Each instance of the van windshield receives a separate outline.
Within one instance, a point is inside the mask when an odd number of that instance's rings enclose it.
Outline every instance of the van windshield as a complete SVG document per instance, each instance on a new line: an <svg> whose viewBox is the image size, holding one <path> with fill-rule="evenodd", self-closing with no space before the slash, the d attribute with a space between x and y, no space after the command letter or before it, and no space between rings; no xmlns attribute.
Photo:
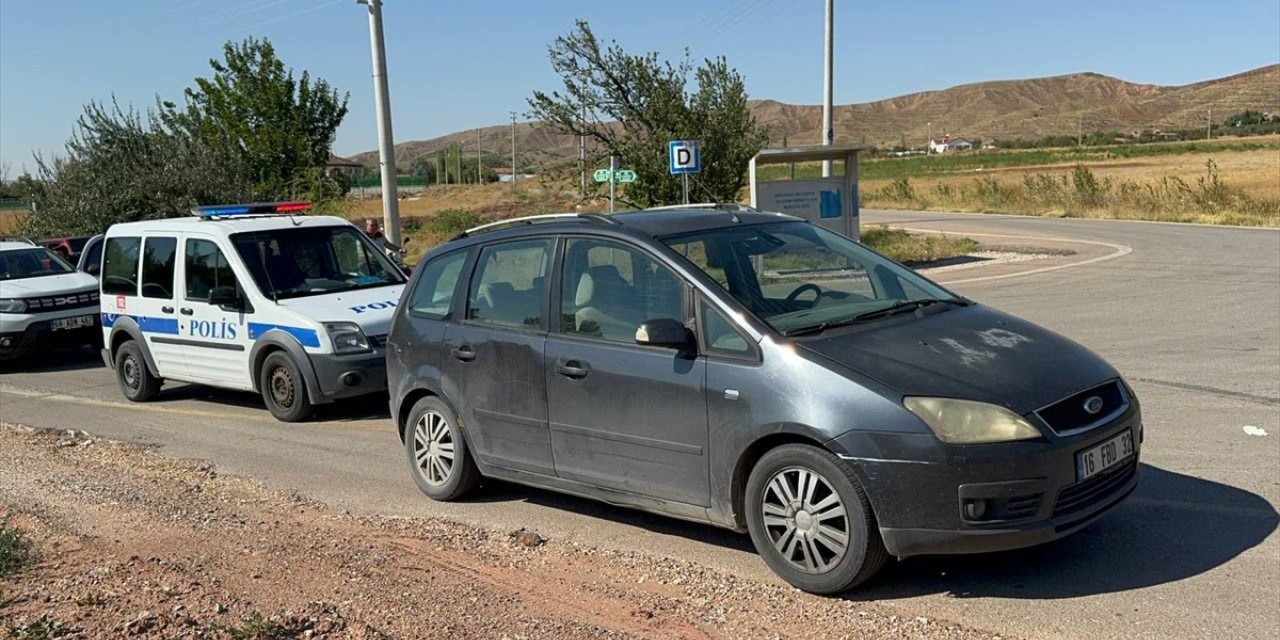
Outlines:
<svg viewBox="0 0 1280 640"><path fill-rule="evenodd" d="M778 331L788 335L821 330L834 326L872 320L936 302L966 304L963 300L896 263L855 242L815 225L797 221L740 227L727 227L663 239L666 244L707 274L752 313Z"/></svg>
<svg viewBox="0 0 1280 640"><path fill-rule="evenodd" d="M406 281L401 271L358 230L349 226L328 226L284 229L234 234L231 238L236 249L261 291L271 299L285 299L400 284Z"/></svg>

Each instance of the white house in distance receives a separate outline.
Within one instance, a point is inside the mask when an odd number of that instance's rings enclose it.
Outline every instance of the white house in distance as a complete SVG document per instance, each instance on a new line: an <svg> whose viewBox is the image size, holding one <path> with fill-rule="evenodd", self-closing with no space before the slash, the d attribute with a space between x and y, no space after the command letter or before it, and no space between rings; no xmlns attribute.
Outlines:
<svg viewBox="0 0 1280 640"><path fill-rule="evenodd" d="M974 146L972 142L965 138L947 135L940 138L935 138L929 141L929 152L941 154L950 151L966 151L971 150Z"/></svg>

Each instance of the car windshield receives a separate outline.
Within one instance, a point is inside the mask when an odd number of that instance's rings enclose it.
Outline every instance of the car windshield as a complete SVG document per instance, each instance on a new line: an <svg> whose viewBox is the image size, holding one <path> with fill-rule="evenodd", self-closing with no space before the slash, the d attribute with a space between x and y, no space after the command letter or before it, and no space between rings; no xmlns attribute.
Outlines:
<svg viewBox="0 0 1280 640"><path fill-rule="evenodd" d="M0 252L0 281L58 275L73 272L74 268L60 256L43 248L32 248L30 249L20 249Z"/></svg>
<svg viewBox="0 0 1280 640"><path fill-rule="evenodd" d="M359 230L349 226L325 226L296 228L237 234L232 235L233 244L261 291L272 299L294 298L399 284L405 281L401 272Z"/></svg>
<svg viewBox="0 0 1280 640"><path fill-rule="evenodd" d="M915 308L933 301L960 302L953 294L859 244L816 225L798 221L739 227L728 227L663 239L666 244L706 273L749 310L780 333L795 333L880 317L891 310Z"/></svg>

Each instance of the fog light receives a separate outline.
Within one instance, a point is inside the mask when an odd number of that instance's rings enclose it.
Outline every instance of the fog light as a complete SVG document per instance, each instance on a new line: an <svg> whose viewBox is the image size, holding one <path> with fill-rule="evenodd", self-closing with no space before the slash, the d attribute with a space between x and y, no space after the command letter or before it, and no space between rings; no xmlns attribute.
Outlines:
<svg viewBox="0 0 1280 640"><path fill-rule="evenodd" d="M361 384L363 380L362 375L357 372L347 372L341 378L341 382L348 387L355 387Z"/></svg>
<svg viewBox="0 0 1280 640"><path fill-rule="evenodd" d="M981 521L986 514L988 506L986 499L978 499L974 500L965 500L963 506L963 512L966 519L974 521Z"/></svg>
<svg viewBox="0 0 1280 640"><path fill-rule="evenodd" d="M4 338L0 338L0 346L5 347L10 347L13 343L13 339L6 337Z"/></svg>

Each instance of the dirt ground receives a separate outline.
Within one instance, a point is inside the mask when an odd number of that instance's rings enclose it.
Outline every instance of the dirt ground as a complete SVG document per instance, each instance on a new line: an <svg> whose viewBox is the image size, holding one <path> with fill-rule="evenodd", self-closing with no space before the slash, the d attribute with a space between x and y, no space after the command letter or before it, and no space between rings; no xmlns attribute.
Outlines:
<svg viewBox="0 0 1280 640"><path fill-rule="evenodd" d="M614 552L542 539L535 531L493 532L441 520L358 518L298 496L275 493L248 479L222 476L207 462L172 460L142 447L93 439L83 432L43 433L9 424L0 426L0 524L20 530L35 548L36 564L0 583L0 632L23 638L622 638L985 638L998 636L872 604L810 596L778 583L751 582L710 568L637 553Z"/></svg>

